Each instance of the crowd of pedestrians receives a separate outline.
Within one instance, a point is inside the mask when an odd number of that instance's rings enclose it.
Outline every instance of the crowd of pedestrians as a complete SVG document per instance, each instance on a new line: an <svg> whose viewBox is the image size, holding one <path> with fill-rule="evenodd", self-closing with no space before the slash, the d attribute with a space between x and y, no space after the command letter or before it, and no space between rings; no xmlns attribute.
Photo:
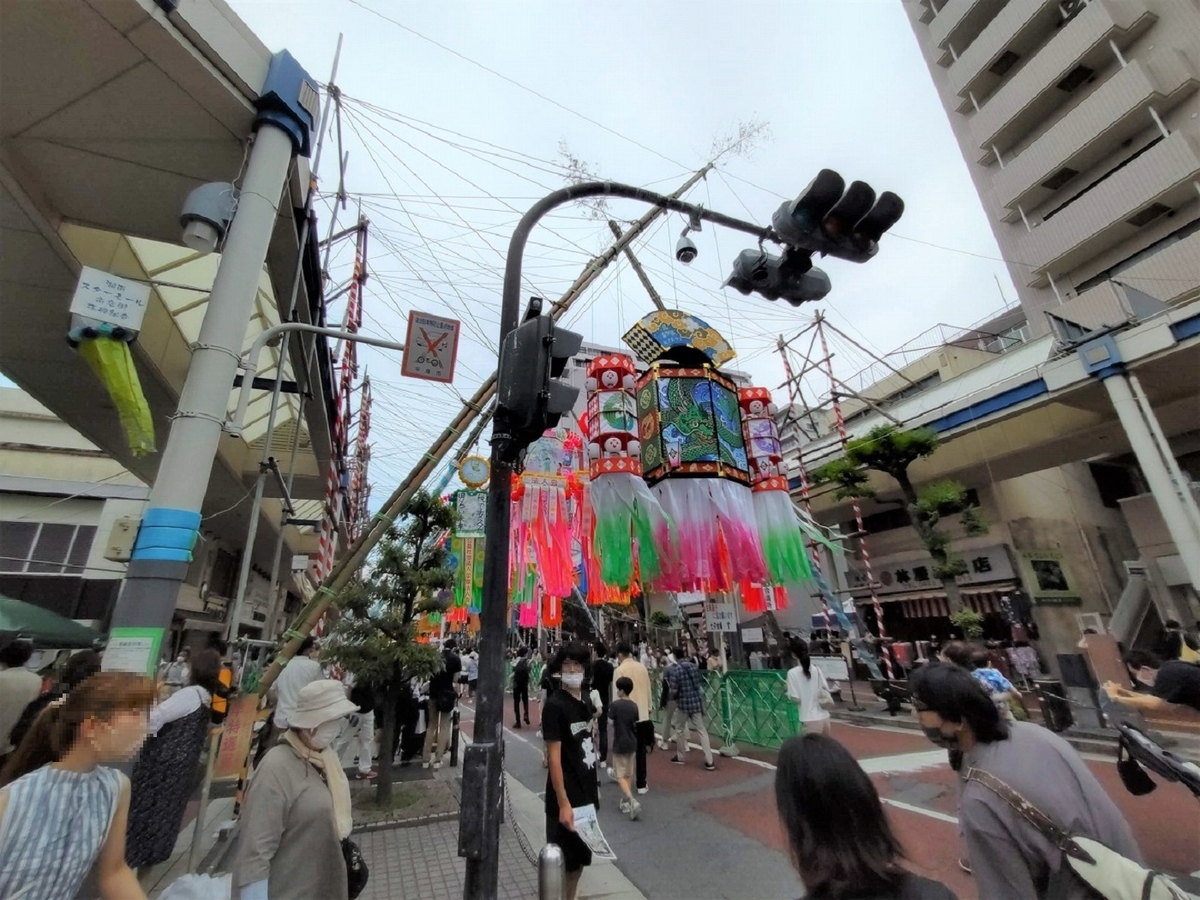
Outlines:
<svg viewBox="0 0 1200 900"><path fill-rule="evenodd" d="M72 655L47 691L41 678L25 669L30 647L17 642L0 649L0 738L8 738L0 779L0 897L141 899L138 870L170 858L178 837L208 731L228 693L229 671L216 647L179 654L159 671L159 683L131 674L101 672L101 656L90 650ZM479 669L474 649L461 654L453 638L440 645L440 667L431 677L402 684L392 748L381 748L376 711L398 694L348 673L342 681L329 678L311 638L276 680L269 699L275 705L248 783L233 874L239 897L256 900L292 895L351 898L348 842L352 821L345 757L352 759L350 777L375 778L375 759L404 764L417 753L427 769L443 765L458 701L476 694ZM948 765L957 773L959 827L965 850L961 866L975 877L981 897L1083 899L1093 895L1067 863L1062 836L1091 842L1133 867L1142 865L1141 851L1119 809L1075 750L1058 735L1029 721L1018 691L970 642L949 642L938 659L912 671L908 685L914 716L930 742L947 750ZM661 653L622 641L613 648L572 643L559 647L544 666L530 715L536 654L524 647L511 654L515 728L538 726L544 745L546 840L562 847L571 899L593 852L576 828L580 810L599 805L604 773L620 790L618 810L634 822L644 817L648 753L674 747L670 763L684 766L694 733L707 771L718 767L705 721L706 672L721 668L720 656L690 654L681 646ZM830 734L831 687L804 640L791 639L785 696L795 705L802 735L782 745L776 775L776 803L793 864L815 900L944 900L954 895L945 886L910 873L869 776ZM1185 658L1191 643L1184 634L1164 648L1174 659L1135 650L1125 657L1133 689L1110 684L1107 690L1116 700L1148 710L1179 703L1200 709L1200 666ZM663 713L661 741L651 719L653 701ZM651 697L651 670L660 670L661 694Z"/></svg>

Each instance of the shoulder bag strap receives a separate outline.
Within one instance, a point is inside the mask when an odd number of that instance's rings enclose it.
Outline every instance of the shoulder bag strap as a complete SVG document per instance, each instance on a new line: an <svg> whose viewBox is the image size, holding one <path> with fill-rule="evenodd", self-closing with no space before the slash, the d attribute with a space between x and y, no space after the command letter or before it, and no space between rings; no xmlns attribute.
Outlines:
<svg viewBox="0 0 1200 900"><path fill-rule="evenodd" d="M987 771L972 767L966 772L965 780L977 782L997 795L1019 814L1055 846L1070 856L1090 864L1096 862L1089 854L1049 817L1010 786Z"/></svg>

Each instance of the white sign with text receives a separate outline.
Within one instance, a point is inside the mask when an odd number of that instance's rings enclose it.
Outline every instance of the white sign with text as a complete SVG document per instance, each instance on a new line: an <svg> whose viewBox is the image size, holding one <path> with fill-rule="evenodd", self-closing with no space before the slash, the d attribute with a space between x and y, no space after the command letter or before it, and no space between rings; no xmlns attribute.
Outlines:
<svg viewBox="0 0 1200 900"><path fill-rule="evenodd" d="M737 609L733 603L721 603L709 600L705 602L704 608L706 623L706 629L711 632L737 632Z"/></svg>
<svg viewBox="0 0 1200 900"><path fill-rule="evenodd" d="M141 327L151 290L150 285L117 276L89 267L83 267L72 300L69 313L120 326L131 331L138 331Z"/></svg>

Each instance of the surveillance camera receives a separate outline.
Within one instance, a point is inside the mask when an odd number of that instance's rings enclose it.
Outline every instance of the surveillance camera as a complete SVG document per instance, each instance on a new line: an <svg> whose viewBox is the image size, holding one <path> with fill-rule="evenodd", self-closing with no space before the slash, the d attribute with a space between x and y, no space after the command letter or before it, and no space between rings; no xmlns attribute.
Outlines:
<svg viewBox="0 0 1200 900"><path fill-rule="evenodd" d="M209 183L194 189L186 199L180 218L183 229L182 238L184 244L198 253L205 254L213 252L226 232L236 209L236 191L231 183Z"/></svg>
<svg viewBox="0 0 1200 900"><path fill-rule="evenodd" d="M190 219L185 222L182 236L182 240L185 245L198 253L207 254L215 251L220 236L218 230L211 222L200 219Z"/></svg>
<svg viewBox="0 0 1200 900"><path fill-rule="evenodd" d="M677 244L675 252L676 259L681 263L686 265L691 264L698 254L698 249L694 241L690 239L685 231L681 236Z"/></svg>

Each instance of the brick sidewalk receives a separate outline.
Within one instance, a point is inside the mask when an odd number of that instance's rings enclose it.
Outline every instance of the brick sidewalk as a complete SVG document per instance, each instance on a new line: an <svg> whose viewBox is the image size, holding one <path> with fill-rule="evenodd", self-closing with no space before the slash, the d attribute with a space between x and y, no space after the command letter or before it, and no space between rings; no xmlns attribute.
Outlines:
<svg viewBox="0 0 1200 900"><path fill-rule="evenodd" d="M358 900L392 900L403 898L426 900L462 897L466 861L457 855L458 821L446 821L417 826L388 828L354 835L370 868L370 881ZM499 900L528 900L537 896L537 871L521 851L511 825L506 822L501 825L499 887Z"/></svg>

